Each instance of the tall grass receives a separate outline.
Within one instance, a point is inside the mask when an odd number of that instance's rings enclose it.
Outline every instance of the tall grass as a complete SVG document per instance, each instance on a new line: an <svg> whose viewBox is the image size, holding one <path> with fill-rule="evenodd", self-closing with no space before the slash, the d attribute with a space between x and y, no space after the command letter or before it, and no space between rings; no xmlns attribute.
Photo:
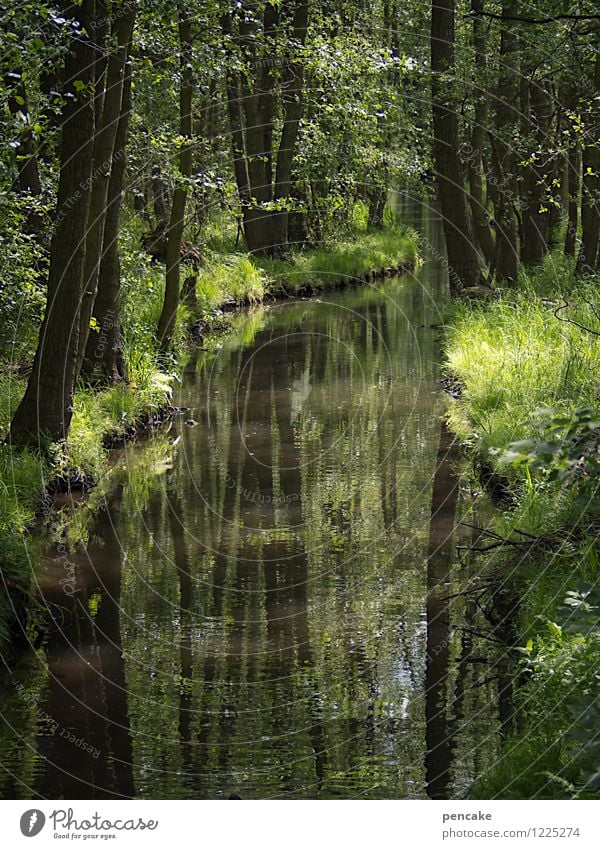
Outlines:
<svg viewBox="0 0 600 849"><path fill-rule="evenodd" d="M301 289L326 289L337 285L341 282L350 282L361 279L368 272L397 267L403 264L415 264L418 257L418 237L413 229L399 224L384 230L362 234L354 240L335 241L324 247L308 251L294 251L288 260L260 260L259 263L270 279L272 289L282 288L294 294Z"/></svg>
<svg viewBox="0 0 600 849"><path fill-rule="evenodd" d="M463 438L472 438L479 442L479 450L493 460L488 449L508 446L511 441L523 438L532 431L531 416L536 409L545 406L569 413L579 406L596 406L599 401L600 385L597 368L600 351L600 338L556 317L555 312L563 301L558 299L544 300L530 293L509 295L487 306L457 306L447 331L447 368L463 387L462 402L451 411L452 424ZM582 287L571 300L576 305L558 313L561 318L568 318L586 326L597 327L598 322L588 301L591 292Z"/></svg>

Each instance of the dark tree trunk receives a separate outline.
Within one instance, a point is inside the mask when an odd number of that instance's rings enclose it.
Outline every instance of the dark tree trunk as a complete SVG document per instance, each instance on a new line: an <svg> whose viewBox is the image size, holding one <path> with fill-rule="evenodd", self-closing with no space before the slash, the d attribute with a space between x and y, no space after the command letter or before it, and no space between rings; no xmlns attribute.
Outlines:
<svg viewBox="0 0 600 849"><path fill-rule="evenodd" d="M496 115L496 132L492 141L496 187L495 200L496 252L494 265L496 278L502 281L516 282L518 267L518 232L515 205L518 199L518 188L515 173L515 159L513 149L512 130L519 121L518 102L518 89L516 72L517 50L517 42L512 22L504 21L501 28L500 61ZM516 14L514 0L504 0L502 11L503 18L510 18Z"/></svg>
<svg viewBox="0 0 600 849"><path fill-rule="evenodd" d="M98 287L98 278L101 260L111 171L113 165L116 136L121 114L124 79L135 19L136 9L128 0L124 0L112 10L117 14L113 34L115 43L112 47L107 64L101 117L98 123L94 146L94 157L84 265L84 290L81 307L78 353L76 367L76 377L80 372L85 354L93 309Z"/></svg>
<svg viewBox="0 0 600 849"><path fill-rule="evenodd" d="M462 288L478 286L481 278L478 258L474 243L474 234L465 190L463 169L459 154L458 119L452 89L454 84L455 0L432 0L431 39L432 95L433 129L434 136L433 149L449 267L451 291L456 292Z"/></svg>
<svg viewBox="0 0 600 849"><path fill-rule="evenodd" d="M582 233L580 250L577 258L576 273L581 276L586 276L595 272L598 267L598 255L600 236L600 150L598 138L598 125L600 117L600 109L597 103L593 102L587 114L585 133L585 141L582 156L582 166L583 174L581 212ZM596 94L600 91L600 53L596 53L594 70L594 90Z"/></svg>
<svg viewBox="0 0 600 849"><path fill-rule="evenodd" d="M568 200L567 227L565 239L564 252L566 256L574 257L578 222L578 215L579 199L581 191L581 151L577 148L573 147L569 150L567 172L568 194Z"/></svg>
<svg viewBox="0 0 600 849"><path fill-rule="evenodd" d="M292 53L296 58L288 57L282 81L284 120L276 166L274 200L289 205L293 205L292 191L292 169L300 123L304 109L303 89L304 85L304 60L301 54L305 43L308 24L308 0L297 0L294 11ZM287 250L289 238L289 210L283 209L273 218L275 248L281 252Z"/></svg>
<svg viewBox="0 0 600 849"><path fill-rule="evenodd" d="M475 93L474 121L471 136L471 148L468 160L468 170L470 194L470 203L476 237L484 257L492 272L495 256L495 244L487 206L486 183L483 166L483 155L489 110L486 87L487 58L484 22L480 14L483 10L483 0L472 0L471 7L473 15L473 45L475 54L476 88Z"/></svg>
<svg viewBox="0 0 600 849"><path fill-rule="evenodd" d="M14 444L40 446L47 440L54 441L66 438L71 422L79 325L80 302L82 294L85 244L89 204L89 184L92 167L94 124L93 104L90 89L93 78L95 50L87 33L93 32L95 4L92 0L83 0L81 6L68 4L64 11L64 17L81 23L84 32L71 40L70 49L65 58L65 78L72 82L66 87L71 96L64 98L60 152L60 171L55 228L51 242L47 302L32 370L24 396L15 413L10 430L10 439ZM72 81L81 81L85 86L77 92Z"/></svg>
<svg viewBox="0 0 600 849"><path fill-rule="evenodd" d="M548 251L548 236L550 220L548 201L546 195L548 188L548 178L550 165L548 152L551 111L551 100L543 82L531 82L530 86L529 109L526 117L528 134L530 139L530 149L534 150L535 159L527 165L525 180L525 189L522 201L522 225L523 229L522 262L527 265L539 265Z"/></svg>
<svg viewBox="0 0 600 849"><path fill-rule="evenodd" d="M161 314L158 321L157 335L161 352L165 353L171 345L180 297L180 273L181 251L188 184L192 174L193 157L192 152L192 109L193 81L191 20L184 10L180 8L179 17L180 65L181 71L180 98L180 132L182 139L179 157L179 181L174 190L167 238L165 295Z"/></svg>
<svg viewBox="0 0 600 849"><path fill-rule="evenodd" d="M196 293L197 279L198 279L196 274L190 274L185 279L182 286L181 297L182 302L189 306L192 311L196 311L198 307L197 292Z"/></svg>
<svg viewBox="0 0 600 849"><path fill-rule="evenodd" d="M106 219L104 228L102 252L98 280L98 288L93 311L98 330L88 335L82 370L84 377L93 384L115 383L125 380L127 376L123 353L123 344L120 308L121 271L118 238L126 162L125 158L131 102L131 65L127 62L123 84L121 110L117 130L108 193Z"/></svg>

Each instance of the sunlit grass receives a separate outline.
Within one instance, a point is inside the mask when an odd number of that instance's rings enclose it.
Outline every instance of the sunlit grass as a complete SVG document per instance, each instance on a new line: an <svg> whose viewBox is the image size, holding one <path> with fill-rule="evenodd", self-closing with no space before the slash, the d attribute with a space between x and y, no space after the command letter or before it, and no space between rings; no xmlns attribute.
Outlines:
<svg viewBox="0 0 600 849"><path fill-rule="evenodd" d="M464 389L460 409L451 410L452 422L463 438L472 437L480 442L479 450L495 462L489 452L490 448L506 447L510 441L520 439L532 432L531 415L537 408L548 407L567 412L586 405L598 405L600 385L597 376L597 366L600 353L600 338L556 317L555 310L563 302L558 298L546 301L530 292L525 294L509 294L486 306L457 306L447 333L447 368ZM598 327L598 321L588 303L590 292L584 287L568 298L576 305L558 314L590 327Z"/></svg>
<svg viewBox="0 0 600 849"><path fill-rule="evenodd" d="M294 295L301 290L321 290L360 280L369 272L392 268L405 264L415 264L418 256L418 237L411 228L396 224L380 232L362 232L346 240L333 241L322 247L303 250L293 249L286 257L271 259L253 257L245 253L207 253L204 266L198 276L197 295L200 310L208 313L226 303L241 305L261 302L266 296L284 292Z"/></svg>
<svg viewBox="0 0 600 849"><path fill-rule="evenodd" d="M509 477L514 498L512 507L497 516L493 529L503 537L512 536L517 529L535 535L558 531L589 519L589 511L597 511L597 505L583 503L577 488L549 481L543 472L531 473L524 467L512 468L501 461L501 451L514 441L535 436L534 412L542 407L568 414L581 407L599 408L600 384L598 377L600 338L571 322L600 332L598 281L580 282L574 278L572 261L552 254L535 273L521 273L518 292L504 292L497 301L482 305L459 304L453 308L445 340L446 368L461 385L461 399L450 404L449 416L452 427L471 447L475 455ZM518 645L527 647L528 673L516 696L521 720L519 733L507 738L500 761L482 775L470 794L475 798L567 798L577 794L592 795L598 791L584 785L591 767L582 747L592 742L580 701L600 683L597 659L598 630L586 636L572 635L561 628L559 611L568 591L599 584L600 574L598 537L590 532L574 544L567 541L542 555L526 556L499 551L489 558L504 576L503 588L519 599L519 615L514 623ZM580 736L576 746L568 732L574 729Z"/></svg>

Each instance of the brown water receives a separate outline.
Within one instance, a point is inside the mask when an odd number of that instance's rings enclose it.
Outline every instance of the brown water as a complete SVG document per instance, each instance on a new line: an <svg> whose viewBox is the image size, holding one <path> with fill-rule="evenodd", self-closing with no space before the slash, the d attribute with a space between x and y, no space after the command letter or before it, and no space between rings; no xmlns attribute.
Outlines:
<svg viewBox="0 0 600 849"><path fill-rule="evenodd" d="M471 514L471 500L459 477L450 437L439 425L444 399L439 383L438 308L446 287L442 266L430 259L416 274L301 301L252 310L238 320L238 330L215 351L197 354L189 366L175 402L190 410L144 444L131 445L118 459L113 485L94 515L86 546L69 555L53 543L40 580L44 602L57 618L43 645L5 675L0 711L0 793L3 797L96 798L118 797L217 798L235 792L246 798L445 798L463 794L476 773L495 758L499 730L498 687L486 664L487 644L471 634L477 610L466 598L446 599L465 586L471 566L457 560L458 519ZM439 224L425 214L426 245L434 256L439 244ZM67 515L71 534L85 534L87 507Z"/></svg>

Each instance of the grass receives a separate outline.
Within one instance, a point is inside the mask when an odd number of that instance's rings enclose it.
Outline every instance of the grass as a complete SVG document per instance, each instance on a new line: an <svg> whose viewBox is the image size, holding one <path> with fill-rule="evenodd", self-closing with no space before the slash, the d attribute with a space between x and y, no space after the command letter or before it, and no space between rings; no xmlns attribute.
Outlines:
<svg viewBox="0 0 600 849"><path fill-rule="evenodd" d="M476 456L508 478L514 504L495 520L494 531L507 538L519 530L533 535L556 534L555 544L536 554L488 554L489 566L499 568L504 588L521 601L514 631L521 652L515 652L515 672L521 671L525 683L517 690L516 705L519 719L515 733L506 740L501 760L482 775L470 794L475 798L565 798L595 796L600 794L600 778L597 772L600 676L600 608L594 594L586 602L591 618L589 627L574 627L581 609L563 605L568 594L579 590L596 593L600 577L600 549L596 527L600 484L593 444L581 439L566 439L557 424L555 431L541 431L537 411L544 407L550 422L572 422L576 409L600 407L598 369L600 337L558 317L555 310L567 301L571 306L557 314L599 332L597 281L576 282L571 262L559 256L549 256L541 269L521 276L517 291L503 292L495 302L471 305L461 304L452 307L445 338L446 369L461 386L461 398L451 402L448 416L452 427ZM569 475L556 459L556 444L579 462L590 444L591 470ZM523 457L514 442L529 440ZM575 537L565 535L564 528L582 528ZM520 462L508 464L508 447ZM558 433L557 443L548 442L547 432Z"/></svg>
<svg viewBox="0 0 600 849"><path fill-rule="evenodd" d="M203 312L209 312L225 304L237 305L259 303L267 297L283 293L294 295L306 290L325 290L346 282L359 281L366 273L406 264L413 265L417 262L418 237L411 228L396 224L381 231L368 233L363 230L347 240L333 241L325 247L304 250L294 249L285 258L269 259L251 257L244 253L206 252L205 265L198 277L197 298Z"/></svg>
<svg viewBox="0 0 600 849"><path fill-rule="evenodd" d="M358 241L337 241L326 247L304 252L294 251L289 260L261 260L260 264L275 287L282 287L293 295L302 289L325 290L345 281L359 280L370 271L397 267L404 264L414 265L417 260L418 238L411 228L400 225L395 225L384 230L363 234Z"/></svg>

